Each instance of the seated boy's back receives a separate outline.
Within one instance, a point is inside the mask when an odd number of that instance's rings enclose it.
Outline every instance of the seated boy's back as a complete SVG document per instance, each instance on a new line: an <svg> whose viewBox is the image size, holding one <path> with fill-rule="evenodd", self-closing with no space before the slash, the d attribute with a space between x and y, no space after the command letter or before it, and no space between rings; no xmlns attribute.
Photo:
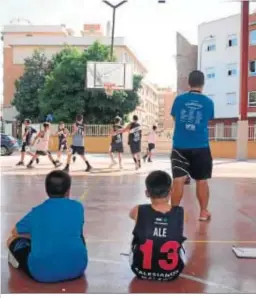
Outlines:
<svg viewBox="0 0 256 298"><path fill-rule="evenodd" d="M185 252L182 244L186 239L183 235L184 212L182 207L176 207L172 208L169 204L169 196L171 189L171 178L167 173L160 171L155 171L150 174L146 180L147 192L147 196L151 197L152 204L140 205L134 208L130 213L131 218L136 220L135 227L133 233L134 236L132 244L131 267L136 276L143 279L169 281L178 277L184 268L185 262Z"/></svg>
<svg viewBox="0 0 256 298"><path fill-rule="evenodd" d="M52 192L48 194L50 198L40 205L34 208L22 219L16 225L16 230L19 235L26 234L30 236L31 245L29 253L27 257L27 268L31 277L40 282L54 282L72 279L79 277L83 274L87 264L87 252L83 236L84 213L84 209L81 203L70 199L66 196L58 197ZM60 171L54 171L47 176L46 181L46 189L50 187L47 184L55 185L58 191L58 179L58 175L69 175ZM20 243L17 238L16 243L12 244L10 249L15 258L15 247L19 249ZM52 173L55 177L49 177Z"/></svg>

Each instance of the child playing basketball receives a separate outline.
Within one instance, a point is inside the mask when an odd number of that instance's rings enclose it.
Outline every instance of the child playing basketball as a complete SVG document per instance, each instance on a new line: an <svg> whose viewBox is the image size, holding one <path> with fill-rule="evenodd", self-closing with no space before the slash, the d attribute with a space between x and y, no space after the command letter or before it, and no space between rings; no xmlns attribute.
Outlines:
<svg viewBox="0 0 256 298"><path fill-rule="evenodd" d="M112 167L117 164L116 163L115 159L113 154L116 153L118 154L119 166L120 169L122 169L122 153L124 152L123 145L122 133L118 133L114 135L112 135L110 148L110 152L109 152L111 160L111 164L110 167ZM114 118L113 133L117 132L118 130L122 129L121 122L121 118L119 117Z"/></svg>
<svg viewBox="0 0 256 298"><path fill-rule="evenodd" d="M54 160L50 151L49 150L50 130L50 124L46 122L43 125L43 130L40 131L36 137L32 145L33 147L35 144L36 150L35 155L33 156L31 160L27 166L28 169L33 168L32 164L38 157L39 156L45 156L47 155L49 159L55 167L61 166L59 162Z"/></svg>
<svg viewBox="0 0 256 298"><path fill-rule="evenodd" d="M59 125L57 134L58 136L59 142L58 147L57 158L57 162L61 162L60 161L63 151L67 151L68 148L67 143L67 138L69 134L69 132L67 128L65 126L64 122L60 122Z"/></svg>
<svg viewBox="0 0 256 298"><path fill-rule="evenodd" d="M131 268L135 275L141 279L165 281L170 281L176 279L184 269L185 263L185 251L182 245L186 239L183 235L184 211L182 207L171 207L170 202L172 179L165 171L154 171L147 176L146 181L146 195L151 199L151 204L140 205L133 208L130 212L130 216L135 222L135 227L133 233L133 239L130 258Z"/></svg>
<svg viewBox="0 0 256 298"><path fill-rule="evenodd" d="M148 137L148 145L147 152L143 157L144 163L148 157L148 162L152 162L152 152L155 148L156 138L156 134L157 126L153 125L152 130L149 134Z"/></svg>
<svg viewBox="0 0 256 298"><path fill-rule="evenodd" d="M44 202L34 208L17 223L7 243L9 250L9 254L8 259L10 264L24 272L31 278L39 282L51 283L70 280L78 278L82 276L87 266L88 259L87 250L83 236L84 213L84 209L81 203L69 198L71 185L71 177L63 171L55 170L48 174L45 180L45 186L46 192L49 198Z"/></svg>

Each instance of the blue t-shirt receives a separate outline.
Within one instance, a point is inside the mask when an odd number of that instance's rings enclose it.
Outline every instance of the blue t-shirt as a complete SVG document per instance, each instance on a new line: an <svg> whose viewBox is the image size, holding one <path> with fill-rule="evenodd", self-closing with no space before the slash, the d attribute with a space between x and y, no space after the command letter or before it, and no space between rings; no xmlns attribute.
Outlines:
<svg viewBox="0 0 256 298"><path fill-rule="evenodd" d="M208 127L208 121L214 118L214 105L212 100L208 97L200 93L194 92L189 92L181 95L177 96L175 100L172 108L171 113L175 120L175 126L173 138L173 147L180 149L189 149L204 148L209 146Z"/></svg>
<svg viewBox="0 0 256 298"><path fill-rule="evenodd" d="M84 210L83 205L79 202L74 200L62 198L51 198L34 208L22 219L16 224L17 234L30 234L31 238L31 251L28 260L28 266L31 274L38 282L54 282L76 278L83 274L88 262L87 249L82 239L84 219Z"/></svg>

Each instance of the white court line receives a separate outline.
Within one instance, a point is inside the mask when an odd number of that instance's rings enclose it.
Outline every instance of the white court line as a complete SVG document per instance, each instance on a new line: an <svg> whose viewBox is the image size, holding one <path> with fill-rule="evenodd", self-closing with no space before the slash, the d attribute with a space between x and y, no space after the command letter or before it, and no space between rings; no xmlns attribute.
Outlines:
<svg viewBox="0 0 256 298"><path fill-rule="evenodd" d="M210 281L198 277L192 276L194 275L184 274L183 273L179 276L185 279L197 282L202 284L205 285L219 288L220 289L231 291L233 293L249 293L245 291L242 292L237 289L226 286L227 285L217 283ZM114 260L104 259L93 258L89 258L88 260L89 264L90 262L101 263L117 265L123 265L121 266L127 265L128 268L129 266L129 262L123 262ZM7 256L1 256L1 259L7 259Z"/></svg>

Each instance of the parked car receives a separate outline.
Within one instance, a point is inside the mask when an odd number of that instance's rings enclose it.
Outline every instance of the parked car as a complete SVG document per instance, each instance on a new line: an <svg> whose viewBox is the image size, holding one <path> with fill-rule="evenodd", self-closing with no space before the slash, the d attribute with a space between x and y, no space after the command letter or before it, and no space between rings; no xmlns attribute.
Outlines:
<svg viewBox="0 0 256 298"><path fill-rule="evenodd" d="M11 136L1 133L1 156L11 155L14 152L19 150L20 149L20 145L18 143L16 139Z"/></svg>

